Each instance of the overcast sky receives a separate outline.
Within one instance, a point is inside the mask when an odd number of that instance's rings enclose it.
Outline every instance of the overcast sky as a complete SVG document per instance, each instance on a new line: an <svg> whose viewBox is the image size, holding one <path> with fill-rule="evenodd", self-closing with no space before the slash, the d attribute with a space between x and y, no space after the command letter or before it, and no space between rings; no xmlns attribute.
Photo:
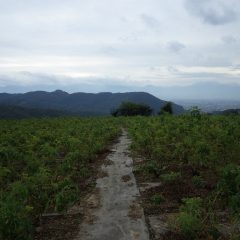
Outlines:
<svg viewBox="0 0 240 240"><path fill-rule="evenodd" d="M111 86L164 86L187 85L195 83L216 82L227 84L240 84L240 0L94 0L0 0L0 89L7 90L14 86L16 91L30 88L56 88L69 89L70 85L74 90L81 90L81 86L92 86L92 91L111 90Z"/></svg>

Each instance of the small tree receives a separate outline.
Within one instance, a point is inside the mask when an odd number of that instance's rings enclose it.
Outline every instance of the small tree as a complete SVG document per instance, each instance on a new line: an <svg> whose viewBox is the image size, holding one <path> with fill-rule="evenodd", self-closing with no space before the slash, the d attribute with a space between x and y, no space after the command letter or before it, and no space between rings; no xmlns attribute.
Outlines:
<svg viewBox="0 0 240 240"><path fill-rule="evenodd" d="M192 117L197 117L197 118L201 117L201 110L202 109L198 108L198 106L194 106L190 108L189 112Z"/></svg>
<svg viewBox="0 0 240 240"><path fill-rule="evenodd" d="M120 106L116 109L111 111L111 115L116 117L117 116L134 116L139 115L148 116L152 114L152 110L149 106L144 104L140 104L129 102L122 102Z"/></svg>
<svg viewBox="0 0 240 240"><path fill-rule="evenodd" d="M172 103L171 102L167 102L161 109L159 113L159 115L166 113L173 114Z"/></svg>

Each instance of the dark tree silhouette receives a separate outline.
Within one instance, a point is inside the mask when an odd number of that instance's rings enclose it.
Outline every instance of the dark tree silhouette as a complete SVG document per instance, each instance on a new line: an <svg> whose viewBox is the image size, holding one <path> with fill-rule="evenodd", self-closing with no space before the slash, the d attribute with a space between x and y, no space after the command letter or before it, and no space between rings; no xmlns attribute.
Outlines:
<svg viewBox="0 0 240 240"><path fill-rule="evenodd" d="M161 109L159 113L159 115L166 113L173 114L172 103L171 102L167 102Z"/></svg>
<svg viewBox="0 0 240 240"><path fill-rule="evenodd" d="M153 111L149 106L144 104L140 104L129 102L122 102L120 106L116 109L111 111L111 115L116 117L117 116L133 116L140 115L147 116L151 115Z"/></svg>

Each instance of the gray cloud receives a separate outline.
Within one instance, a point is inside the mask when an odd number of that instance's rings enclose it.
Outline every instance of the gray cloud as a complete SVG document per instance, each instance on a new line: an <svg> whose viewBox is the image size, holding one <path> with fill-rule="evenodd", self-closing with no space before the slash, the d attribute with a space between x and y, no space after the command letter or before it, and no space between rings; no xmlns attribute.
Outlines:
<svg viewBox="0 0 240 240"><path fill-rule="evenodd" d="M220 25L229 23L237 20L238 14L236 7L235 9L235 5L239 5L239 1L230 0L226 1L220 0L186 0L186 5L185 3L186 8L190 13L199 17L205 22L212 25Z"/></svg>
<svg viewBox="0 0 240 240"><path fill-rule="evenodd" d="M23 89L49 89L62 88L67 90L92 91L101 91L115 89L133 89L141 86L152 85L157 86L164 85L185 84L185 78L189 82L200 82L207 78L217 82L220 77L224 81L229 82L229 76L224 75L218 76L213 75L216 67L239 66L240 62L240 36L237 31L240 27L239 17L240 13L239 0L175 0L173 5L172 1L160 0L123 0L119 1L105 0L49 0L35 1L15 0L0 0L0 87L5 90L10 86ZM204 77L196 74L190 74L192 67L208 67L210 72L204 73ZM191 69L184 75L177 73L178 68ZM239 71L236 67L231 75L236 75ZM231 80L239 83L240 79L235 77ZM222 26L213 28L212 24ZM209 24L202 24L200 19Z"/></svg>
<svg viewBox="0 0 240 240"><path fill-rule="evenodd" d="M179 52L186 47L184 44L177 41L171 41L167 43L167 48L174 52L178 53Z"/></svg>
<svg viewBox="0 0 240 240"><path fill-rule="evenodd" d="M53 75L44 74L40 73L33 73L25 71L23 71L21 72L14 73L8 74L0 74L0 86L2 87L18 85L27 87L28 86L34 86L39 85L39 83L44 86L55 86L60 83L61 76L60 79Z"/></svg>
<svg viewBox="0 0 240 240"><path fill-rule="evenodd" d="M154 29L159 29L161 25L159 21L154 17L150 15L145 14L141 14L140 17L143 22L144 22L147 27Z"/></svg>
<svg viewBox="0 0 240 240"><path fill-rule="evenodd" d="M224 43L229 44L233 44L237 42L237 39L234 37L230 35L226 35L221 38Z"/></svg>

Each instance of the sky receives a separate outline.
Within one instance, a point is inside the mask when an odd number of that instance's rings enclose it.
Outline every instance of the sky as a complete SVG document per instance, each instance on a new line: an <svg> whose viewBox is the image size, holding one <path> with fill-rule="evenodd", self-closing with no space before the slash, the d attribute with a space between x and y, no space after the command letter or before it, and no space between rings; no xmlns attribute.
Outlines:
<svg viewBox="0 0 240 240"><path fill-rule="evenodd" d="M100 0L0 0L0 91L15 92L22 92L30 90L46 90L61 89L71 91L87 91L91 92L108 91L122 91L138 89L162 89L172 87L213 83L240 87L240 0Z"/></svg>

